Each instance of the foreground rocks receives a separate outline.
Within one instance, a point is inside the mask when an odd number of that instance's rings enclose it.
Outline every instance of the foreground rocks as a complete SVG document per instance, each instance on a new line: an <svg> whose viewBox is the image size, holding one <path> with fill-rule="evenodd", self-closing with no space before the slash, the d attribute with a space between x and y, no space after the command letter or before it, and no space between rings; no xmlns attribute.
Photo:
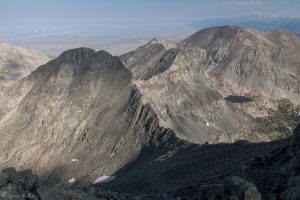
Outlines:
<svg viewBox="0 0 300 200"><path fill-rule="evenodd" d="M294 136L287 140L285 145L280 148L274 150L272 153L258 157L251 163L249 165L245 173L247 177L252 179L253 181L259 188L264 194L264 199L286 199L293 200L300 199L299 187L300 183L300 161L300 124L294 131Z"/></svg>
<svg viewBox="0 0 300 200"><path fill-rule="evenodd" d="M239 177L228 177L224 182L224 184L214 185L209 185L202 187L187 187L185 191L164 193L157 195L132 195L109 191L105 191L97 187L78 188L72 187L67 187L59 183L51 183L48 181L42 181L30 170L17 171L13 168L7 168L2 171L0 175L0 199L19 199L50 200L79 199L90 200L97 199L124 200L122 199L141 200L159 199L172 200L197 199L218 199L227 198L234 199L257 200L261 199L261 196L254 185Z"/></svg>
<svg viewBox="0 0 300 200"><path fill-rule="evenodd" d="M0 174L0 198L3 199L38 199L35 192L34 191L36 186L38 182L38 178L36 175L32 174L31 170L18 171L18 172L13 168L8 168L3 170Z"/></svg>
<svg viewBox="0 0 300 200"><path fill-rule="evenodd" d="M225 181L227 189L231 194L235 198L239 199L252 200L259 200L261 199L261 195L258 191L255 185L251 183L240 177L234 176L230 177L228 177Z"/></svg>
<svg viewBox="0 0 300 200"><path fill-rule="evenodd" d="M258 190L255 185L246 180L241 177L235 176L229 176L219 183L213 184L196 185L192 185L182 188L178 189L177 191L168 193L169 197L173 197L168 199L179 199L190 200L194 199L209 200L220 200L224 199L241 200L258 200L262 199L262 196Z"/></svg>
<svg viewBox="0 0 300 200"><path fill-rule="evenodd" d="M132 197L111 192L102 192L95 189L89 189L85 190L77 188L67 187L59 183L52 182L39 180L39 178L29 170L17 171L13 168L7 168L2 171L0 175L0 199L3 200L23 200L27 199L40 200L51 200L80 199L84 200L101 199L137 199Z"/></svg>
<svg viewBox="0 0 300 200"><path fill-rule="evenodd" d="M253 184L240 177L233 176L226 179L223 184L215 184L198 187L188 187L183 190L172 192L163 193L158 195L132 195L109 191L105 191L97 187L78 188L72 187L67 187L59 183L55 183L41 180L30 170L17 171L13 168L7 168L2 171L0 175L0 199L19 199L50 200L79 199L89 200L98 199L123 200L127 199L132 200L143 200L158 199L173 200L196 199L221 199L225 198L230 199L259 200L261 199L261 195ZM291 184L295 184L292 181Z"/></svg>
<svg viewBox="0 0 300 200"><path fill-rule="evenodd" d="M255 159L247 164L242 172L233 172L241 176L230 176L223 179L215 179L209 180L209 183L204 182L200 182L189 185L167 193L170 196L175 199L205 199L209 200L226 199L238 199L251 200L268 199L272 200L276 199L291 200L296 200L300 199L300 124L294 131L294 135L290 138L282 145L273 149L271 153L259 156Z"/></svg>

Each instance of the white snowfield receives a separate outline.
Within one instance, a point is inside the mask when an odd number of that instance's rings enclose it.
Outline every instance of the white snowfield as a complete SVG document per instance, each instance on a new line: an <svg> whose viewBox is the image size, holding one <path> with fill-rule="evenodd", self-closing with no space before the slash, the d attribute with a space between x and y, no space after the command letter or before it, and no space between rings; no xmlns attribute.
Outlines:
<svg viewBox="0 0 300 200"><path fill-rule="evenodd" d="M98 178L92 183L95 184L102 183L106 183L111 181L115 179L117 177L115 176L103 176Z"/></svg>

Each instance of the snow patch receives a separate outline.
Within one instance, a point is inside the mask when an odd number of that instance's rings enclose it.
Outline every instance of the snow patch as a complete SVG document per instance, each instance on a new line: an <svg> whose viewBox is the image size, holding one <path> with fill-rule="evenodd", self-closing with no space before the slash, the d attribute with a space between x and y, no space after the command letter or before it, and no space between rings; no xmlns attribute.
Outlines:
<svg viewBox="0 0 300 200"><path fill-rule="evenodd" d="M70 160L73 162L78 162L80 160L73 158L75 159Z"/></svg>
<svg viewBox="0 0 300 200"><path fill-rule="evenodd" d="M209 122L206 122L206 126L210 126Z"/></svg>
<svg viewBox="0 0 300 200"><path fill-rule="evenodd" d="M75 178L72 178L67 181L70 183L74 183L75 182Z"/></svg>
<svg viewBox="0 0 300 200"><path fill-rule="evenodd" d="M95 184L102 183L106 183L111 181L115 179L117 177L115 176L103 176L98 178L92 183Z"/></svg>

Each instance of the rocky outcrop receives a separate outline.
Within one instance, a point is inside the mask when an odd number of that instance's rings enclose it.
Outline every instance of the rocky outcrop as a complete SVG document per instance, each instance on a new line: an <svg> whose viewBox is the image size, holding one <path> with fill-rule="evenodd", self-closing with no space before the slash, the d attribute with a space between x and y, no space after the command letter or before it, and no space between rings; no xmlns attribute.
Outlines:
<svg viewBox="0 0 300 200"><path fill-rule="evenodd" d="M185 186L172 191L166 192L164 196L166 196L170 199L252 199L274 199L295 200L300 198L299 189L299 151L300 125L294 130L294 135L288 139L277 143L271 143L269 154L268 152L262 153L254 159L246 162L242 168L241 171L237 170L230 173L231 175L226 177L218 176L215 178L211 177L206 180L196 181Z"/></svg>
<svg viewBox="0 0 300 200"><path fill-rule="evenodd" d="M234 176L233 176L225 179L225 184L227 188L226 188L232 196L236 196L232 198L246 200L259 200L261 199L261 195L258 191L255 185L247 181L240 177Z"/></svg>
<svg viewBox="0 0 300 200"><path fill-rule="evenodd" d="M299 195L298 193L300 169L299 166L299 152L300 130L300 125L294 130L294 136L285 141L285 143L279 147L274 149L271 153L257 157L253 162L250 162L245 172L246 176L253 181L264 195L264 199L280 198L283 199L299 199Z"/></svg>
<svg viewBox="0 0 300 200"><path fill-rule="evenodd" d="M0 174L0 183L1 181L0 188L0 199L39 199L34 191L38 184L38 178L36 175L32 174L31 170L18 171L18 172L13 168L8 168L3 170Z"/></svg>
<svg viewBox="0 0 300 200"><path fill-rule="evenodd" d="M16 171L14 168L8 168L3 170L0 174L1 177L5 177L5 183L0 186L0 199L3 200L10 199L17 200L21 199L23 200L27 199L42 200L49 200L78 199L98 199L92 194L90 194L81 189L69 188L60 184L52 183L48 181L41 180L34 174L32 174L31 170Z"/></svg>
<svg viewBox="0 0 300 200"><path fill-rule="evenodd" d="M297 177L293 177L289 179L287 185L287 189L282 193L281 197L284 199L291 200L295 200L300 198L300 185L299 176L295 176Z"/></svg>
<svg viewBox="0 0 300 200"><path fill-rule="evenodd" d="M151 78L156 75L160 74L167 70L170 66L175 58L178 52L176 44L158 38L154 38L150 42L134 51L130 52L119 57L122 62L133 72L133 76L137 79L147 80Z"/></svg>
<svg viewBox="0 0 300 200"><path fill-rule="evenodd" d="M197 191L197 190L190 191L190 194L182 192L180 193L172 193L170 192L157 195L135 195L102 190L96 187L81 188L68 187L61 184L45 180L41 180L34 174L32 174L31 170L17 171L13 168L7 168L0 173L1 179L0 180L3 184L0 185L0 199L22 199L49 200L80 199L90 200L103 199L119 200L123 199L130 200L170 200L193 199L201 198L202 199L216 199L225 198L251 200L259 200L261 197L255 186L240 177L229 177L224 185L212 185L204 187ZM5 177L5 179L1 178Z"/></svg>
<svg viewBox="0 0 300 200"><path fill-rule="evenodd" d="M165 193L165 196L168 196L170 200L183 199L195 199L212 200L225 199L248 200L259 200L263 198L255 185L246 180L241 177L235 176L229 176L224 180L217 183L208 184L204 185L190 185L172 192ZM163 195L160 196L163 197Z"/></svg>

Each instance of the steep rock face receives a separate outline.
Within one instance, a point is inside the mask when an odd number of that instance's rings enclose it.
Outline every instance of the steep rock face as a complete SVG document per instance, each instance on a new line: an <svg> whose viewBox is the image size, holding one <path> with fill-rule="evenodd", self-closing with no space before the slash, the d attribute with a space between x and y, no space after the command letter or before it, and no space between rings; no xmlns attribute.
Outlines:
<svg viewBox="0 0 300 200"><path fill-rule="evenodd" d="M277 31L270 33L265 33L242 29L236 26L227 26L206 29L198 32L178 44L156 39L134 51L120 57L125 66L133 72L135 83L141 92L145 103L149 103L157 112L163 126L174 129L178 136L197 143L212 142L230 142L240 139L245 139L253 141L266 141L279 137L280 133L276 132L268 135L254 130L262 124L257 124L254 118L268 116L271 109L277 109L278 101L283 98L288 98L295 104L299 104L300 100L299 89L299 75L300 57L299 38L284 31ZM247 98L249 102L241 103L231 102L225 99L229 96ZM176 52L170 57L166 52Z"/></svg>
<svg viewBox="0 0 300 200"><path fill-rule="evenodd" d="M183 143L177 140L171 130L161 128L155 113L149 105L142 104L140 93L131 82L132 75L118 59L103 51L95 52L91 49L82 48L67 51L54 60L38 68L27 77L22 79L7 94L19 100L16 104L2 114L0 134L1 138L0 147L1 151L0 162L1 166L13 166L17 168L31 168L40 175L44 176L59 177L63 183L79 184L93 181L97 178L106 175L110 175L134 159L145 146L153 145L165 148L168 140L172 141L172 145Z"/></svg>
<svg viewBox="0 0 300 200"><path fill-rule="evenodd" d="M120 56L120 58L125 65L133 72L133 76L137 79L147 80L158 74L162 73L168 69L172 63L178 52L176 44L156 38L155 38L145 45L139 48L135 51Z"/></svg>

